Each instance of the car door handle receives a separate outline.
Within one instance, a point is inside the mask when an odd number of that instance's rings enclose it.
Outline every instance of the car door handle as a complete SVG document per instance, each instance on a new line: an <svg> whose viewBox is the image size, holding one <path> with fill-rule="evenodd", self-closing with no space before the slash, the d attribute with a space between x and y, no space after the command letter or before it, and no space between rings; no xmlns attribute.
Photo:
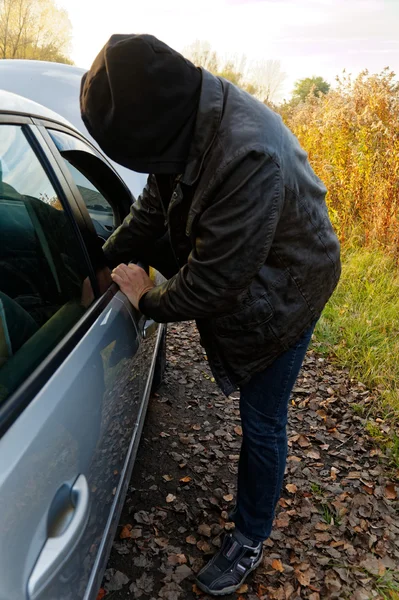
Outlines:
<svg viewBox="0 0 399 600"><path fill-rule="evenodd" d="M29 599L34 600L44 587L54 576L62 566L79 541L84 532L87 523L90 510L90 496L88 483L84 475L79 475L72 487L65 484L59 488L50 508L48 518L48 537L30 576L28 584Z"/></svg>
<svg viewBox="0 0 399 600"><path fill-rule="evenodd" d="M144 339L147 339L156 333L158 329L159 325L158 323L151 319L147 319L149 320L146 320L144 326L143 335Z"/></svg>

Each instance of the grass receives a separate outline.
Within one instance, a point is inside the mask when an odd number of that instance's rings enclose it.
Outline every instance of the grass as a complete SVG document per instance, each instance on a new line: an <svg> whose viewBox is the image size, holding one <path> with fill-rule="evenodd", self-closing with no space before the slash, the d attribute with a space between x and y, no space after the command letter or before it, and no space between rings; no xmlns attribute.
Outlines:
<svg viewBox="0 0 399 600"><path fill-rule="evenodd" d="M318 496L322 496L323 492L322 488L319 484L315 483L311 483L311 490L314 495Z"/></svg>
<svg viewBox="0 0 399 600"><path fill-rule="evenodd" d="M374 588L378 593L383 600L399 600L399 584L397 579L399 574L396 570L396 572L388 570L382 575L377 576L371 573L367 572L373 579Z"/></svg>
<svg viewBox="0 0 399 600"><path fill-rule="evenodd" d="M320 350L333 355L341 366L348 368L350 375L378 392L376 401L372 408L372 415L380 417L394 427L399 424L399 269L393 258L378 250L351 247L344 250L342 258L343 268L340 284L325 310L316 329L316 342ZM391 432L387 441L396 462L399 463L399 438ZM381 437L382 431L370 422L369 433L374 437ZM367 411L362 405L354 404L353 408L358 415L367 416Z"/></svg>

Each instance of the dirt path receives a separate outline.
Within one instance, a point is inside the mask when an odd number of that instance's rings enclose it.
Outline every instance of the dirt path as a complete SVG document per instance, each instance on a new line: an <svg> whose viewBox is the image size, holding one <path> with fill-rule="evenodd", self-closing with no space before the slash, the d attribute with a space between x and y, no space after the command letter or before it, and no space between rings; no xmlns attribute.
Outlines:
<svg viewBox="0 0 399 600"><path fill-rule="evenodd" d="M289 428L289 455L284 489L271 538L265 544L264 562L238 593L225 598L243 600L274 599L283 600L305 598L310 600L339 599L399 598L399 523L397 473L365 434L363 415L373 398L364 386L349 380L348 376L311 351L307 357L292 400ZM193 324L169 326L168 351L169 364L164 386L151 401L135 468L104 582L105 599L180 600L207 599L194 585L193 576L220 544L221 533L230 527L226 512L233 502L241 433L237 399L225 400L214 384Z"/></svg>

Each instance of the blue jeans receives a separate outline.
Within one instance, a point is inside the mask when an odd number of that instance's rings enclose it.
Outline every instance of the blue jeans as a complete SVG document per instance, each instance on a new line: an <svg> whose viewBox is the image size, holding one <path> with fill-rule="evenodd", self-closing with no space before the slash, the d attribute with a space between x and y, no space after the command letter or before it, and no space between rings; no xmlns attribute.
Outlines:
<svg viewBox="0 0 399 600"><path fill-rule="evenodd" d="M314 329L313 324L295 345L279 357L264 371L254 375L249 382L241 387L240 407L243 435L238 474L237 504L231 515L239 531L252 540L261 542L268 538L271 532L275 508L279 498L284 475L287 455L287 430L288 404L291 392L299 372Z"/></svg>

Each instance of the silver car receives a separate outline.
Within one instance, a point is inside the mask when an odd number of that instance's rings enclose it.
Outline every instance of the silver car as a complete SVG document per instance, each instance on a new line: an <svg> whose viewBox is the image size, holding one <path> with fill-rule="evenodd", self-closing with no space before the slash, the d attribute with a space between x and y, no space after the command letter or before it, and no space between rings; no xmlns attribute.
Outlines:
<svg viewBox="0 0 399 600"><path fill-rule="evenodd" d="M133 198L130 190L96 147L64 118L37 103L8 92L0 92L0 600L87 600L96 598L132 470L151 388L160 383L165 362L165 328L139 314L110 280L101 246L128 212ZM151 269L151 276L160 280L160 275Z"/></svg>

